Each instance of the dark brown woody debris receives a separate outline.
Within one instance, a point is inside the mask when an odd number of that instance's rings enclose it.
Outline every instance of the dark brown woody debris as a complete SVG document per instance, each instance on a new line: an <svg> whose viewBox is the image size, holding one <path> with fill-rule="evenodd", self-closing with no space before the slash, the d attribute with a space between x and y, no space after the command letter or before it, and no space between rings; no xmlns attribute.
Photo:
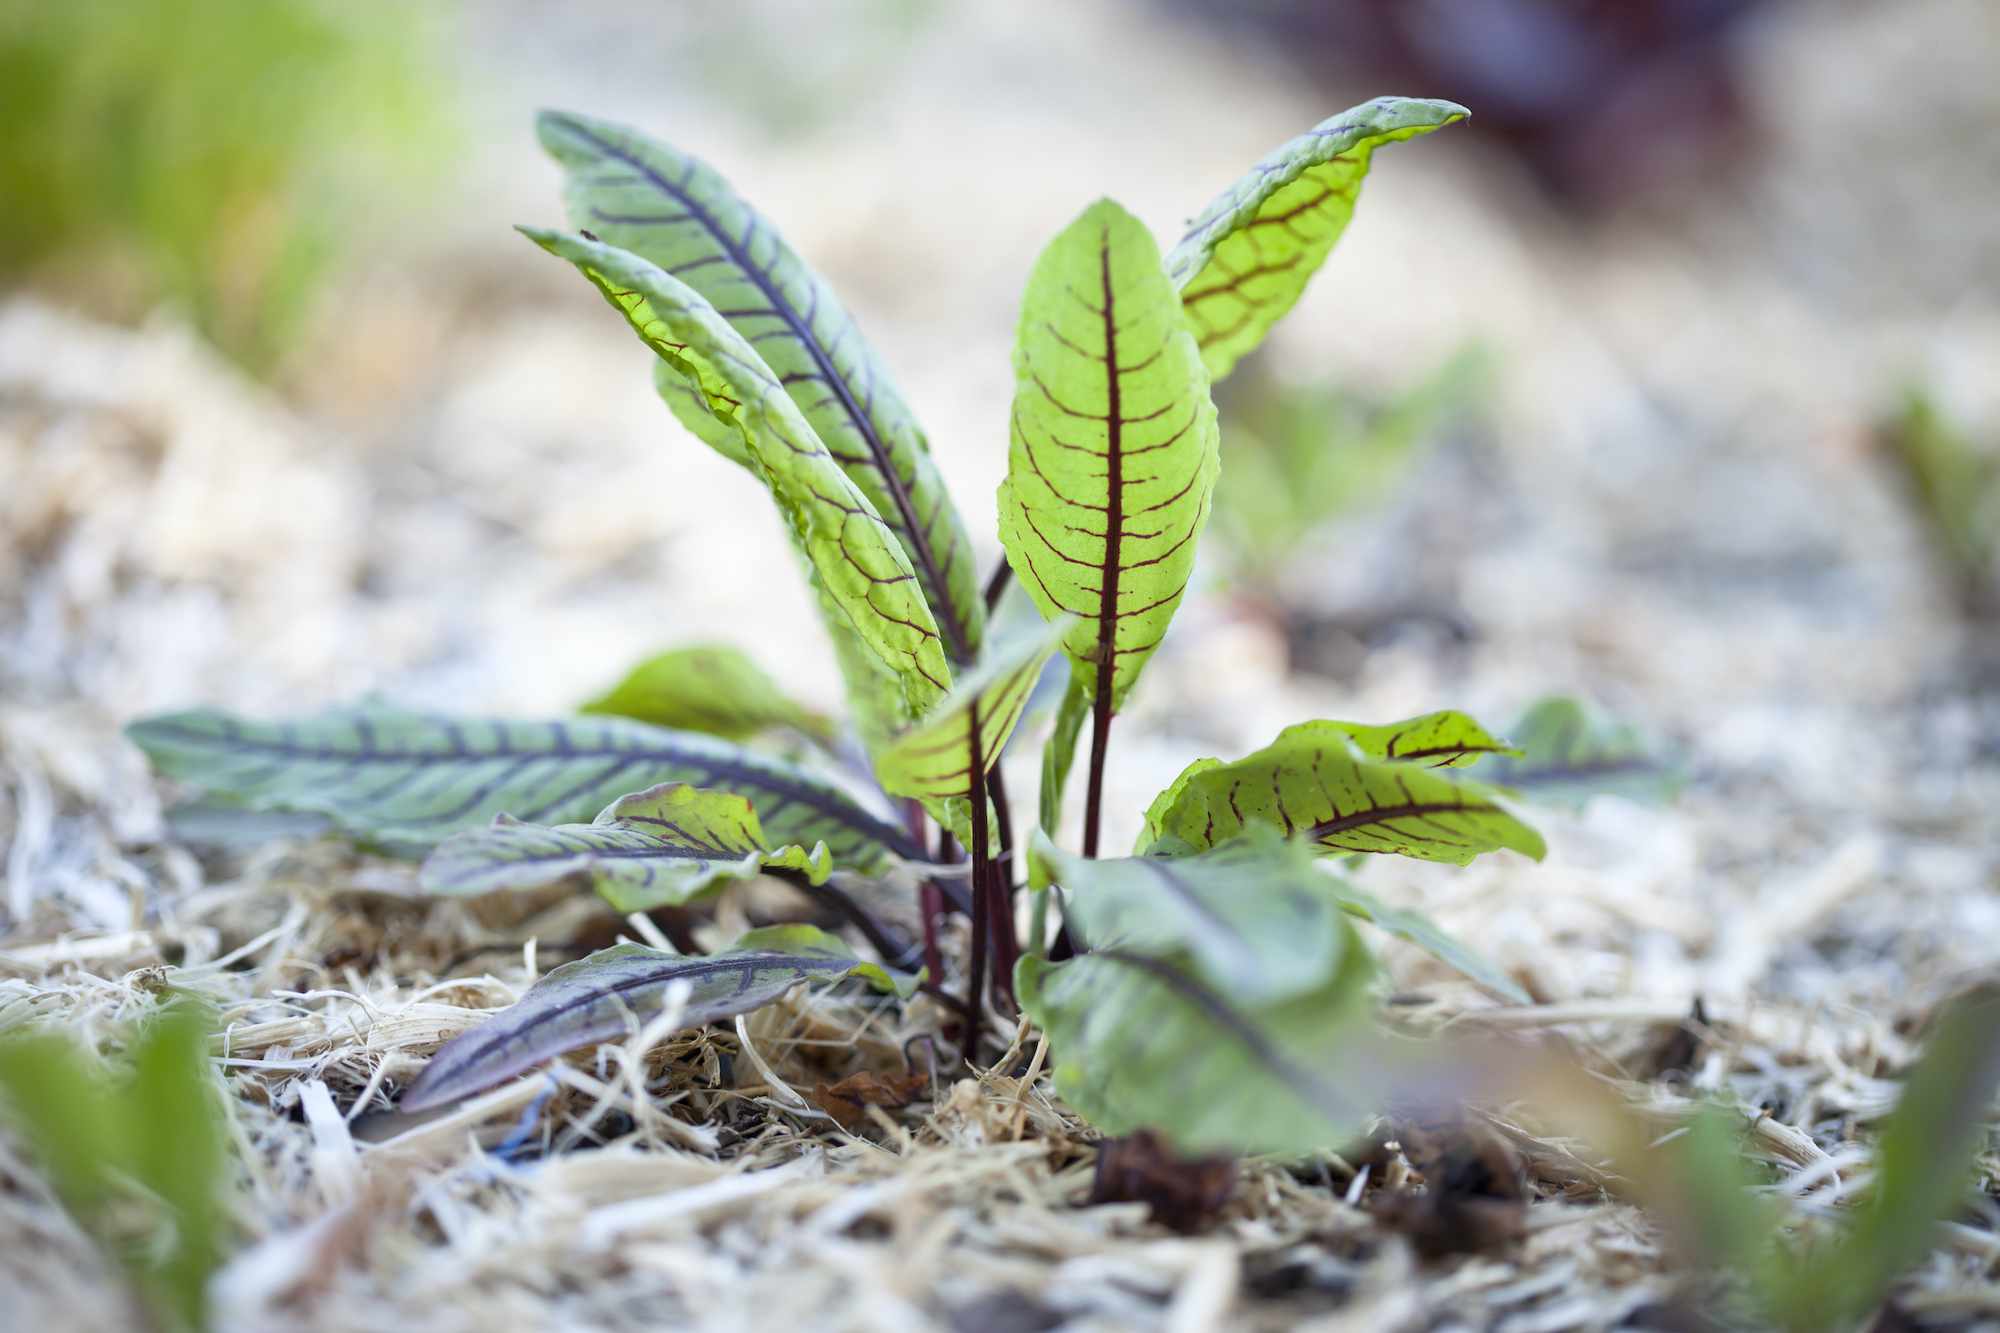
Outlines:
<svg viewBox="0 0 2000 1333"><path fill-rule="evenodd" d="M929 1092L929 1075L921 1070L912 1070L899 1075L864 1071L851 1075L832 1084L819 1084L811 1094L811 1101L849 1132L858 1132L867 1119L865 1107L872 1105L893 1108L905 1107Z"/></svg>
<svg viewBox="0 0 2000 1333"><path fill-rule="evenodd" d="M1224 1156L1187 1158L1176 1154L1161 1134L1143 1128L1128 1137L1106 1140L1100 1145L1092 1188L1086 1204L1141 1202L1148 1206L1151 1220L1183 1234L1196 1234L1212 1226L1233 1194L1237 1175L1235 1158Z"/></svg>
<svg viewBox="0 0 2000 1333"><path fill-rule="evenodd" d="M1525 1234L1526 1190L1523 1164L1503 1138L1482 1123L1467 1118L1423 1123L1397 1124L1384 1148L1398 1148L1422 1180L1422 1190L1412 1188L1378 1194L1371 1208L1379 1222L1405 1235L1424 1258L1489 1251L1511 1245Z"/></svg>

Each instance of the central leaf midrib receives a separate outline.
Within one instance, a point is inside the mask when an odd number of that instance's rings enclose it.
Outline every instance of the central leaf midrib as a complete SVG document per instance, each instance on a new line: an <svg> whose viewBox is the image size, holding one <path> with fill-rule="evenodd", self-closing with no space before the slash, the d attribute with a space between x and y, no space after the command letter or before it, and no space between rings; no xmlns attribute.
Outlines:
<svg viewBox="0 0 2000 1333"><path fill-rule="evenodd" d="M1105 348L1104 359L1107 388L1107 488L1105 549L1098 636L1099 675L1097 685L1096 711L1108 716L1117 657L1115 643L1122 534L1122 419L1109 233L1108 229L1100 235L1100 275Z"/></svg>
<svg viewBox="0 0 2000 1333"><path fill-rule="evenodd" d="M1445 803L1441 802L1413 802L1395 806L1382 806L1338 816L1312 825L1307 832L1309 837L1318 838L1360 827L1406 818L1417 818L1443 814L1497 814L1497 808L1489 804L1476 802Z"/></svg>
<svg viewBox="0 0 2000 1333"><path fill-rule="evenodd" d="M790 301L717 222L713 214L700 202L631 153L579 126L578 132L604 154L632 168L686 209L768 300L806 350L864 441L902 520L915 556L923 567L926 584L934 590L933 617L946 634L953 661L963 664L970 660L969 638L959 623L957 611L909 495L872 422L856 403L844 376L840 374Z"/></svg>

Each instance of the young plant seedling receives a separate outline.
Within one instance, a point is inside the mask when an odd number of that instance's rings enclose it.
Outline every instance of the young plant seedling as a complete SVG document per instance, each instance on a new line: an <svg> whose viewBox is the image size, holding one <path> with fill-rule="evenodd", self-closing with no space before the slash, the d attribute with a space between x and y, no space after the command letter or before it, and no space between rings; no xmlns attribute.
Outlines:
<svg viewBox="0 0 2000 1333"><path fill-rule="evenodd" d="M572 230L521 229L598 289L650 353L658 392L692 434L746 470L785 517L846 684L851 722L876 790L860 790L827 755L777 756L752 742L770 728L828 743L827 728L739 655L709 646L652 659L582 716L531 723L433 716L373 704L279 724L202 711L147 719L130 730L161 771L244 807L317 813L376 850L428 856L422 881L437 893L479 893L574 878L628 911L691 903L748 874L776 874L846 914L882 956L869 963L828 934L800 927L760 932L705 958L625 944L549 973L516 1006L447 1044L403 1099L408 1108L442 1105L674 1005L686 1025L738 1015L802 982L865 981L894 996L921 986L956 1013L968 1059L977 1059L989 1005L1019 1002L1051 1038L1059 1089L1106 1129L1153 1125L1187 1148L1297 1152L1338 1143L1371 1108L1365 1079L1327 1073L1361 1049L1374 967L1351 922L1367 920L1433 951L1496 992L1520 998L1512 982L1418 917L1383 905L1314 864L1323 856L1386 853L1457 864L1502 848L1539 858L1543 844L1499 787L1464 777L1465 764L1518 751L1462 713L1441 712L1388 725L1306 722L1245 759L1196 763L1153 803L1135 856L1099 860L1112 724L1164 636L1188 583L1223 455L1211 390L1297 301L1345 228L1376 148L1447 127L1467 113L1449 102L1386 97L1342 113L1282 146L1212 203L1165 256L1143 223L1107 198L1089 206L1049 244L1032 271L1020 313L1009 459L996 516L1007 563L983 586L996 597L1011 574L1044 621L1028 633L993 633L970 538L911 412L834 293L712 168L633 130L567 113L541 117L541 141L563 168ZM1070 672L1044 758L1038 831L1025 858L997 766L1044 666L1059 650ZM923 941L914 952L847 891L858 880L917 885ZM1024 864L1043 893L1063 895L1068 925L1056 948L1016 938L1016 893ZM1067 778L1086 722L1091 732L1080 855L1055 845ZM947 956L945 917L968 917L967 957Z"/></svg>

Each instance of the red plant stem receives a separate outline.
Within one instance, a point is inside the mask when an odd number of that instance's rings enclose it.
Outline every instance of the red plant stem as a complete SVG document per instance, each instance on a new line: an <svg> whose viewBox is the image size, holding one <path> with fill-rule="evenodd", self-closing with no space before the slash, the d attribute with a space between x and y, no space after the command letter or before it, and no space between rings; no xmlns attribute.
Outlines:
<svg viewBox="0 0 2000 1333"><path fill-rule="evenodd" d="M922 924L922 961L928 972L928 980L932 985L941 984L944 975L942 951L939 936L940 924L946 913L946 905L943 892L935 883L926 882L920 886L920 912Z"/></svg>
<svg viewBox="0 0 2000 1333"><path fill-rule="evenodd" d="M984 592L984 602L987 613L991 615L997 607L999 601L1011 578L1011 566L1009 561L1003 557L988 580Z"/></svg>
<svg viewBox="0 0 2000 1333"><path fill-rule="evenodd" d="M1082 854L1093 859L1098 856L1105 757L1113 714L1111 706L1111 670L1108 665L1099 668L1093 705L1092 749L1088 776Z"/></svg>
<svg viewBox="0 0 2000 1333"><path fill-rule="evenodd" d="M988 949L992 923L993 878L989 852L988 807L985 784L976 777L971 783L970 806L973 911L967 998L968 1015L962 1053L968 1066L975 1062L981 1031L987 976ZM976 775L984 772L984 760L978 741L980 730L979 712L976 701L968 705L968 729L971 739L969 772Z"/></svg>

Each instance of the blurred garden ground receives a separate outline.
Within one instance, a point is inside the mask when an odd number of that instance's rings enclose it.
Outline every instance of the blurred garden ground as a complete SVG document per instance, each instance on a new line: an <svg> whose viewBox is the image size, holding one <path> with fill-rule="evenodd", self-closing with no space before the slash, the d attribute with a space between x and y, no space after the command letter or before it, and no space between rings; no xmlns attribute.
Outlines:
<svg viewBox="0 0 2000 1333"><path fill-rule="evenodd" d="M1689 1080L1769 1108L1820 1190L1855 1128L1883 1110L1912 1017L2000 956L2000 631L1991 615L2000 484L2000 11L1974 0L1750 5L1705 48L1691 103L1649 65L1603 85L1669 89L1616 117L1612 157L1484 131L1472 88L1326 62L1300 33L1202 4L751 3L727 6L467 4L414 19L404 6L13 4L1 8L0 361L0 1026L36 1012L98 1031L132 1006L141 968L252 953L204 976L237 1024L298 1023L239 1070L258 1181L240 1225L268 1265L295 1228L321 1226L311 1282L237 1277L230 1326L621 1326L742 1317L846 1327L1009 1327L983 1303L996 1287L1035 1287L1037 1309L1106 1326L1614 1327L1661 1290L1645 1233L1612 1206L1504 1255L1424 1267L1334 1195L1266 1181L1208 1239L1167 1241L1130 1214L1062 1212L1081 1180L1037 1111L1004 1189L967 1182L1022 1090L998 1075L911 1124L932 1174L893 1186L947 1220L913 1257L858 1193L898 1177L874 1157L830 1153L799 1187L634 1223L619 1259L588 1228L627 1188L571 1163L535 1181L498 1181L440 1143L410 1180L308 1147L298 1087L322 1079L345 1110L378 1073L404 1081L436 1034L386 1026L463 945L522 933L457 905L413 905L406 871L316 848L196 859L164 837L159 794L117 729L134 715L201 702L292 713L370 693L475 712L554 713L594 694L647 651L698 640L733 640L817 704L839 689L776 518L755 485L672 423L620 322L509 225L558 221L557 173L534 146L532 112L550 105L632 122L717 166L842 293L911 401L990 568L1021 284L1045 241L1099 194L1113 194L1165 238L1264 151L1334 111L1381 92L1467 101L1475 122L1381 154L1346 239L1263 358L1229 385L1217 523L1195 591L1122 728L1106 810L1135 811L1193 756L1244 752L1301 715L1385 720L1451 704L1500 721L1549 690L1592 695L1684 752L1693 782L1667 811L1603 801L1550 825L1550 861L1369 867L1375 891L1426 907L1514 973L1585 1050L1632 1069L1700 994L1716 1029ZM17 1326L116 1326L86 1253L10 1154L0 1155L0 1302L30 1313ZM2000 1317L1992 1226L1923 1276L1941 1319ZM1916 485L1896 443L1913 391L1963 446ZM1448 1009L1480 1003L1413 955L1389 954L1399 985ZM1282 479L1330 463L1329 490L1366 476L1323 521ZM651 1158L661 1189L724 1177L687 1143ZM1261 1285L1303 1245L1333 1267ZM1553 39L1537 28L1514 66L1531 86ZM522 964L503 952L467 969L518 987ZM221 125L251 165L207 160ZM824 1248L783 1238L815 1217Z"/></svg>

